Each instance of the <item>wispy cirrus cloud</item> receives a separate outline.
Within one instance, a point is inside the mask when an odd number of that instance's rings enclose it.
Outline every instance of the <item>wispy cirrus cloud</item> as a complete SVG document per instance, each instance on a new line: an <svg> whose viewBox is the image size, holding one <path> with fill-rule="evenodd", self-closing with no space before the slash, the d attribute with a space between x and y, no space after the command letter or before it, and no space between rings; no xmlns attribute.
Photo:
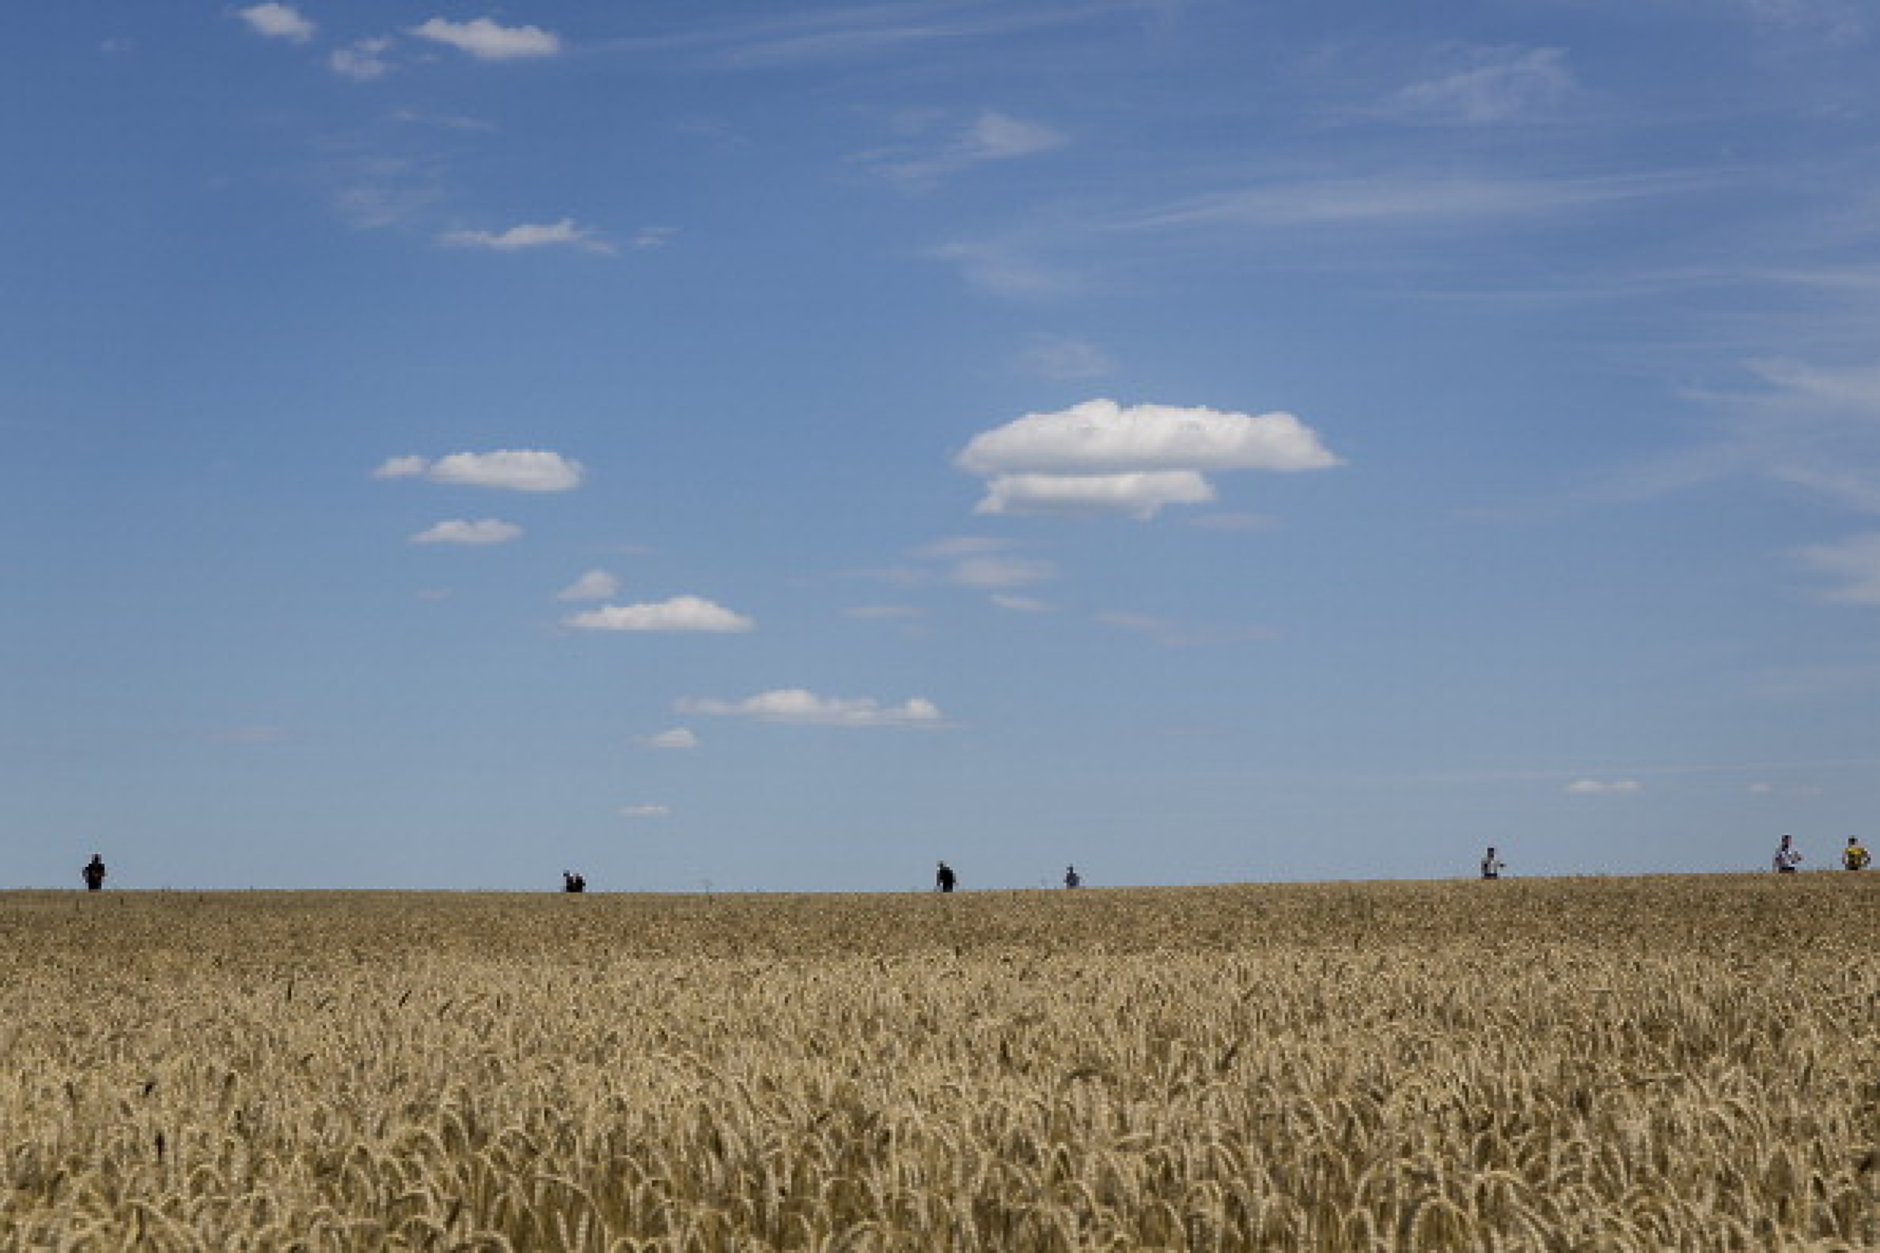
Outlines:
<svg viewBox="0 0 1880 1253"><path fill-rule="evenodd" d="M435 16L407 32L414 37L453 47L479 60L502 60L551 56L563 50L559 36L536 26L505 27L485 16L461 23Z"/></svg>
<svg viewBox="0 0 1880 1253"><path fill-rule="evenodd" d="M300 13L293 5L268 1L236 10L234 15L257 33L268 38L281 39L296 43L307 43L315 36L317 25Z"/></svg>
<svg viewBox="0 0 1880 1253"><path fill-rule="evenodd" d="M1629 778L1613 780L1602 780L1590 778L1582 778L1567 784L1564 789L1568 794L1591 796L1616 796L1637 794L1643 790L1643 786L1638 780Z"/></svg>
<svg viewBox="0 0 1880 1253"><path fill-rule="evenodd" d="M1259 627L1228 627L1188 622L1160 615L1129 611L1106 611L1097 615L1097 621L1108 627L1145 637L1166 648L1194 648L1228 644L1271 641L1275 636L1271 630Z"/></svg>
<svg viewBox="0 0 1880 1253"><path fill-rule="evenodd" d="M1563 49L1477 48L1464 51L1465 65L1406 86L1390 96L1377 112L1390 120L1442 124L1489 125L1554 117L1581 92Z"/></svg>
<svg viewBox="0 0 1880 1253"><path fill-rule="evenodd" d="M349 225L362 231L409 226L423 217L445 195L446 177L436 161L406 156L365 153L336 158L319 167L319 176L332 209Z"/></svg>
<svg viewBox="0 0 1880 1253"><path fill-rule="evenodd" d="M333 50L328 57L329 69L342 77L361 82L373 81L386 75L392 67L387 55L393 46L393 40L388 37L371 37L357 40L350 44Z"/></svg>
<svg viewBox="0 0 1880 1253"><path fill-rule="evenodd" d="M1614 471L1603 484L1607 494L1620 499L1649 499L1705 483L1733 479L1760 479L1808 492L1822 501L1862 513L1880 513L1880 364L1864 361L1829 366L1782 356L1741 362L1748 384L1734 387L1688 387L1681 398L1716 414L1716 431L1711 437L1671 454L1643 460Z"/></svg>
<svg viewBox="0 0 1880 1253"><path fill-rule="evenodd" d="M641 742L646 748L661 751L683 751L697 748L700 744L700 739L691 729L684 727L677 727L644 738Z"/></svg>
<svg viewBox="0 0 1880 1253"><path fill-rule="evenodd" d="M949 241L926 250L926 258L956 267L967 286L1004 299L1045 300L1074 295L1087 290L1090 281L1078 270L1046 257L1044 249L1022 239L1005 237Z"/></svg>
<svg viewBox="0 0 1880 1253"><path fill-rule="evenodd" d="M1244 228L1323 227L1378 227L1461 228L1487 223L1508 227L1691 190L1696 176L1674 173L1544 177L1383 173L1364 177L1320 179L1280 179L1249 186L1205 193L1153 208L1116 224L1117 229L1141 231L1183 230L1211 226Z"/></svg>
<svg viewBox="0 0 1880 1253"><path fill-rule="evenodd" d="M1060 381L1070 381L1094 378L1113 373L1115 366L1103 351L1087 341L1071 336L1040 332L1028 336L1015 360L1016 367L1025 373Z"/></svg>
<svg viewBox="0 0 1880 1253"><path fill-rule="evenodd" d="M608 632L725 633L743 633L756 629L752 619L701 597L684 595L660 602L605 606L572 615L564 620L564 624L575 629Z"/></svg>
<svg viewBox="0 0 1880 1253"><path fill-rule="evenodd" d="M1054 579L1058 572L1050 562L1019 553L1014 541L999 538L972 536L953 536L924 545L910 554L923 563L931 563L939 569L921 571L922 579L937 578L958 586L985 591L1004 591Z"/></svg>
<svg viewBox="0 0 1880 1253"><path fill-rule="evenodd" d="M1008 161L1040 154L1066 145L1068 136L1044 123L1026 120L988 109L935 147L910 144L866 154L860 159L866 166L910 188L927 187L947 177L982 164Z"/></svg>
<svg viewBox="0 0 1880 1253"><path fill-rule="evenodd" d="M608 255L616 254L617 247L592 228L581 226L571 219L565 218L553 223L539 224L521 224L499 231L461 229L442 233L437 240L445 246L507 253L561 247Z"/></svg>
<svg viewBox="0 0 1880 1253"><path fill-rule="evenodd" d="M904 727L941 725L944 720L939 708L925 698L912 698L900 704L884 704L873 698L844 699L820 696L808 690L797 688L766 691L741 701L689 698L679 702L679 712L703 715L742 717L761 721L847 727Z"/></svg>
<svg viewBox="0 0 1880 1253"><path fill-rule="evenodd" d="M868 4L797 10L782 8L760 19L695 28L684 35L623 41L615 45L623 50L669 55L676 51L695 50L731 67L753 69L844 60L871 60L920 53L936 44L959 45L1008 37L1021 32L1087 23L1100 19L1121 6L1108 2L1064 7L995 5L983 6L918 2L892 5Z"/></svg>
<svg viewBox="0 0 1880 1253"><path fill-rule="evenodd" d="M1823 599L1831 603L1869 606L1880 605L1880 532L1867 532L1830 543L1805 547L1796 554L1805 568L1831 581L1833 585L1823 592Z"/></svg>
<svg viewBox="0 0 1880 1253"><path fill-rule="evenodd" d="M585 468L578 462L548 450L502 450L485 453L461 452L433 460L418 455L398 456L387 459L372 471L373 478L388 479L421 477L437 483L540 493L566 492L579 486L585 476Z"/></svg>

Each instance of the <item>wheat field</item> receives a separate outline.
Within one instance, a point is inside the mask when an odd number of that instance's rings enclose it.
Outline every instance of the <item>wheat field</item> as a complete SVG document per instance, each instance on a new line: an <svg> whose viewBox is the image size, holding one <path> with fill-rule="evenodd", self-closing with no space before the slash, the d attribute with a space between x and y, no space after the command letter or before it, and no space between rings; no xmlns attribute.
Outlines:
<svg viewBox="0 0 1880 1253"><path fill-rule="evenodd" d="M0 1246L9 1249L451 1250L1851 1250L1880 1248L1880 875L1808 875L826 896L661 896L350 893L0 893Z"/></svg>

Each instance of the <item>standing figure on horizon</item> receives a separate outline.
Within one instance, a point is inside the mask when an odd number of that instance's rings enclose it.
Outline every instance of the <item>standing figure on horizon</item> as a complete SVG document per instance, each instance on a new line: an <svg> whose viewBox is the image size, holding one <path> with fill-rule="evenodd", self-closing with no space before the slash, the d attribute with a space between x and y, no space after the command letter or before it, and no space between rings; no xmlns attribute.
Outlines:
<svg viewBox="0 0 1880 1253"><path fill-rule="evenodd" d="M1842 854L1844 868L1851 871L1858 871L1866 868L1871 862L1871 855L1859 842L1857 837L1849 837Z"/></svg>
<svg viewBox="0 0 1880 1253"><path fill-rule="evenodd" d="M564 891L568 893L583 893L585 889L585 880L582 875L564 871Z"/></svg>
<svg viewBox="0 0 1880 1253"><path fill-rule="evenodd" d="M1774 871L1778 873L1796 873L1803 856L1792 844L1792 836L1784 834L1781 838L1772 862Z"/></svg>
<svg viewBox="0 0 1880 1253"><path fill-rule="evenodd" d="M1064 878L1064 885L1066 889L1075 889L1081 885L1081 878L1073 865L1067 866Z"/></svg>
<svg viewBox="0 0 1880 1253"><path fill-rule="evenodd" d="M97 891L101 890L107 874L106 867L99 854L94 853L90 861L81 871L81 875L88 891Z"/></svg>
<svg viewBox="0 0 1880 1253"><path fill-rule="evenodd" d="M957 882L956 872L943 860L938 862L936 876L936 889L944 894L954 892Z"/></svg>
<svg viewBox="0 0 1880 1253"><path fill-rule="evenodd" d="M1498 880L1506 864L1498 856L1495 846L1489 846L1481 860L1480 867L1480 877L1484 880Z"/></svg>

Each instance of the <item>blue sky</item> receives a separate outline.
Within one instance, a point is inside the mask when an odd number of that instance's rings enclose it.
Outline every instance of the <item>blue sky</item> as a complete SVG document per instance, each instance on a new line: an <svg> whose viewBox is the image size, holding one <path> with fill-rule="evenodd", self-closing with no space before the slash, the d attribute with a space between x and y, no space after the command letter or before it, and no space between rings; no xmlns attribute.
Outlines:
<svg viewBox="0 0 1880 1253"><path fill-rule="evenodd" d="M1759 869L1784 831L1818 864L1880 811L1880 15L1852 0L713 5L149 4L122 1L0 11L0 579L0 883L67 886L95 849L122 886L552 887L572 867L599 889L895 890L925 885L944 856L971 889L1052 883L1074 861L1092 885L1457 875L1493 842L1517 874Z"/></svg>

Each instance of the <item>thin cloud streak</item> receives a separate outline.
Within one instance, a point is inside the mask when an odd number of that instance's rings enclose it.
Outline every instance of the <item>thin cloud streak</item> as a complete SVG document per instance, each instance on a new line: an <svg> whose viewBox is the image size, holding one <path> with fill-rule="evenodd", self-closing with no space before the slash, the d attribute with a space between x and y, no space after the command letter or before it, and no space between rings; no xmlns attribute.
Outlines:
<svg viewBox="0 0 1880 1253"><path fill-rule="evenodd" d="M1133 231L1181 230L1207 226L1238 227L1473 226L1485 221L1516 223L1685 193L1711 184L1709 177L1675 173L1556 178L1379 176L1360 178L1275 182L1194 196L1117 222L1114 229Z"/></svg>

